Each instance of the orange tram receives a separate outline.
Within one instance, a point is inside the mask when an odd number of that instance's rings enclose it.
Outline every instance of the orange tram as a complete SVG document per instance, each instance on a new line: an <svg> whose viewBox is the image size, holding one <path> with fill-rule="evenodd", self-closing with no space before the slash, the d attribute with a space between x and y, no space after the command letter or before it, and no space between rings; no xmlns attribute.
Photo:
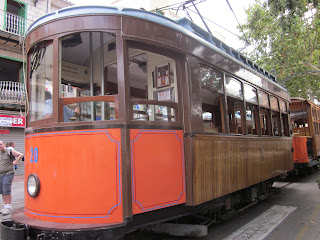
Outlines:
<svg viewBox="0 0 320 240"><path fill-rule="evenodd" d="M290 97L286 89L276 82L273 76L236 51L186 19L175 22L157 14L133 9L92 6L82 6L63 9L40 18L29 29L26 37L28 94L30 103L25 137L26 155L25 178L25 207L12 212L12 220L1 224L3 239L106 239L120 236L140 226L170 219L208 209L217 216L227 213L244 202L249 203L265 197L273 179L292 170L292 139L290 135L289 105Z"/></svg>
<svg viewBox="0 0 320 240"><path fill-rule="evenodd" d="M293 145L294 151L293 156L295 171L296 174L300 175L304 175L310 172L313 168L317 168L320 162L320 107L309 100L305 100L301 98L291 98L290 109L291 113L290 114L291 124L293 135Z"/></svg>

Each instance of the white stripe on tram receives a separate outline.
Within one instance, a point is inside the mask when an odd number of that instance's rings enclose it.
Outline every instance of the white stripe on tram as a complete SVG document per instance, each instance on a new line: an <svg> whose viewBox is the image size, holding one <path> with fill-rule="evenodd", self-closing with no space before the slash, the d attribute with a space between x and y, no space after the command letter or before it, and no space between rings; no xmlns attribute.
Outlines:
<svg viewBox="0 0 320 240"><path fill-rule="evenodd" d="M271 232L291 213L296 210L297 207L275 205L256 218L227 237L223 240L262 240Z"/></svg>

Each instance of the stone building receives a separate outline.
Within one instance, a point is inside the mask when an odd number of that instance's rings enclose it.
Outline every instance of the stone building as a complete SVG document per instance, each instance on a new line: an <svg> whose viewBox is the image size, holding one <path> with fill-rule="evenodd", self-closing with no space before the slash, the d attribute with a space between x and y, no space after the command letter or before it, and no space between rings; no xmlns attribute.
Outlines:
<svg viewBox="0 0 320 240"><path fill-rule="evenodd" d="M62 8L72 6L73 4L64 0L0 0L0 140L5 142L10 141L16 141L16 150L25 153L24 144L25 116L26 105L25 86L23 66L25 68L26 57L23 51L22 44L25 32L34 21L44 15ZM18 172L23 174L23 162L20 168L18 165Z"/></svg>

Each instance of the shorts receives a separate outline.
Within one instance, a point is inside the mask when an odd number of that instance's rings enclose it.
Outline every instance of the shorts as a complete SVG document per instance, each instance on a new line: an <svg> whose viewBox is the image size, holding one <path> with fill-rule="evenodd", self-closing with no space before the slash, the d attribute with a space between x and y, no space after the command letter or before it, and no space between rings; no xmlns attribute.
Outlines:
<svg viewBox="0 0 320 240"><path fill-rule="evenodd" d="M11 188L14 176L14 175L12 172L11 174L7 174L2 176L0 176L0 194L8 195L11 194Z"/></svg>

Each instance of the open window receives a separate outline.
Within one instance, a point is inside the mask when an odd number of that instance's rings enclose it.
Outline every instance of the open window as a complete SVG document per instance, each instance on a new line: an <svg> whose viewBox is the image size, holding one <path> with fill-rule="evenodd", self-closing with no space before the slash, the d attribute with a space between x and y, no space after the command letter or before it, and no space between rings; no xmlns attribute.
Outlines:
<svg viewBox="0 0 320 240"><path fill-rule="evenodd" d="M293 136L310 136L310 131L308 122L307 111L307 105L303 103L305 102L303 101L292 101L290 105L290 122L291 128L293 132Z"/></svg>
<svg viewBox="0 0 320 240"><path fill-rule="evenodd" d="M274 96L270 96L270 104L272 112L272 116L273 132L273 136L279 136L282 134L280 133L281 129L280 114L279 110L278 99Z"/></svg>
<svg viewBox="0 0 320 240"><path fill-rule="evenodd" d="M247 84L244 84L244 95L246 103L246 117L247 133L250 134L257 135L258 131L257 132L258 126L257 127L258 120L258 106L257 93L256 89L251 86Z"/></svg>
<svg viewBox="0 0 320 240"><path fill-rule="evenodd" d="M244 111L243 106L244 108L243 99L243 94L241 84L242 84L240 81L228 76L226 78L226 87L227 101L228 117L229 127L230 133L239 134L243 134L244 126L243 121Z"/></svg>
<svg viewBox="0 0 320 240"><path fill-rule="evenodd" d="M114 34L102 32L79 32L65 36L60 39L60 46L61 58L60 65L61 73L60 83L59 122L86 121L114 120L118 118L115 104L118 84L117 86L117 65L116 38Z"/></svg>
<svg viewBox="0 0 320 240"><path fill-rule="evenodd" d="M177 110L178 112L177 104L178 100L177 91L177 85L176 64L174 59L154 53L134 48L129 48L129 70L130 92L131 102L132 106L131 111L131 119L138 121L176 122L177 122Z"/></svg>
<svg viewBox="0 0 320 240"><path fill-rule="evenodd" d="M279 100L280 109L281 113L282 127L282 135L285 136L290 136L289 127L288 111L287 104L284 100L280 99Z"/></svg>
<svg viewBox="0 0 320 240"><path fill-rule="evenodd" d="M261 129L262 135L272 135L271 126L271 125L270 106L268 94L262 91L261 91L258 92L260 105L260 119Z"/></svg>
<svg viewBox="0 0 320 240"><path fill-rule="evenodd" d="M223 103L223 91L222 74L218 72L212 68L201 64L200 69L201 95L202 107L202 115L204 130L206 132L220 133L224 132L224 126Z"/></svg>

